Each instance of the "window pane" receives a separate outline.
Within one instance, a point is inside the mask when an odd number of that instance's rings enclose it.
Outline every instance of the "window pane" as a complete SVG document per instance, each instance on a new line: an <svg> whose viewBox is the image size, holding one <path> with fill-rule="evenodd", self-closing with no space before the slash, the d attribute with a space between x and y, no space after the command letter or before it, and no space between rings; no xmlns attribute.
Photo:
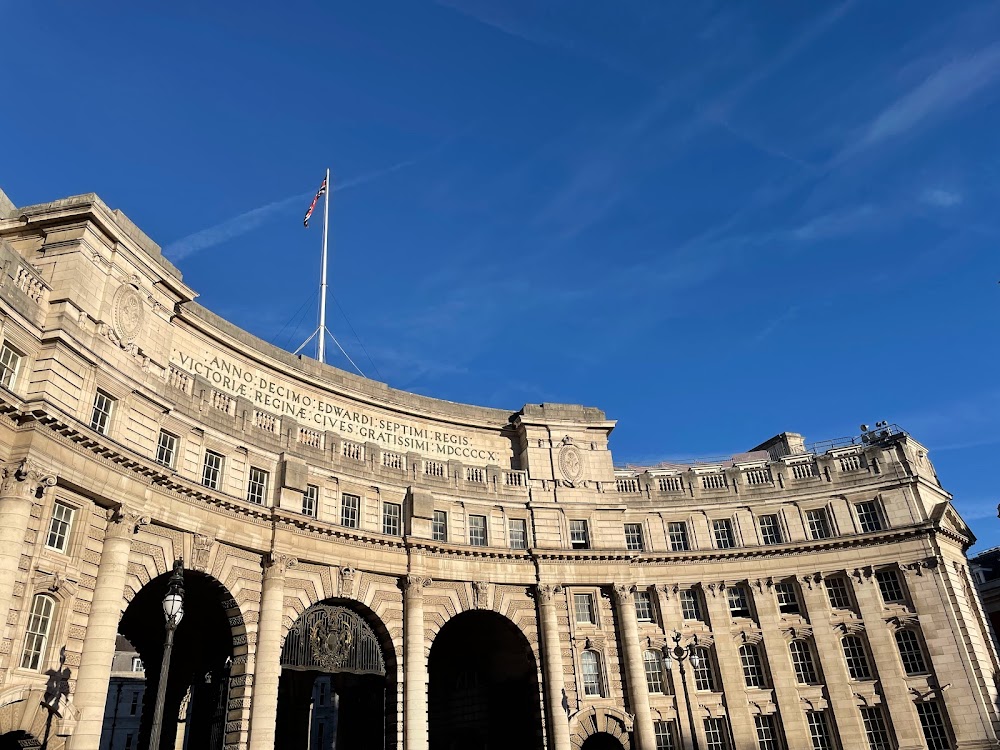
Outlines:
<svg viewBox="0 0 1000 750"><path fill-rule="evenodd" d="M892 750L892 746L880 706L861 707L861 713L864 727L870 750Z"/></svg>
<svg viewBox="0 0 1000 750"><path fill-rule="evenodd" d="M746 688L761 688L765 686L764 674L758 649L754 644L746 644L740 647L739 651Z"/></svg>
<svg viewBox="0 0 1000 750"><path fill-rule="evenodd" d="M432 528L432 536L433 540L443 542L447 541L447 511L433 511Z"/></svg>
<svg viewBox="0 0 1000 750"><path fill-rule="evenodd" d="M851 678L855 680L866 680L871 678L866 651L859 637L855 636L847 636L842 639L842 644L847 664Z"/></svg>
<svg viewBox="0 0 1000 750"><path fill-rule="evenodd" d="M599 657L595 652L587 650L582 653L582 668L584 683L584 691L585 695L603 697L603 682L601 678L601 673Z"/></svg>
<svg viewBox="0 0 1000 750"><path fill-rule="evenodd" d="M585 549L589 548L589 538L587 520L570 520L570 534L571 546L575 549Z"/></svg>
<svg viewBox="0 0 1000 750"><path fill-rule="evenodd" d="M268 472L256 467L251 467L249 471L249 478L247 496L247 500L252 503L260 505L264 504L266 499L268 482Z"/></svg>
<svg viewBox="0 0 1000 750"><path fill-rule="evenodd" d="M91 424L91 428L102 434L106 434L115 400L108 394L103 391L98 390L95 397L92 414Z"/></svg>
<svg viewBox="0 0 1000 750"><path fill-rule="evenodd" d="M825 711L815 711L807 713L807 719L812 745L812 750L833 750L833 746L830 738L830 732L826 717Z"/></svg>
<svg viewBox="0 0 1000 750"><path fill-rule="evenodd" d="M20 665L22 669L38 670L44 658L54 605L53 599L44 595L36 595L33 600Z"/></svg>
<svg viewBox="0 0 1000 750"><path fill-rule="evenodd" d="M359 528L360 497L346 493L342 495L341 516L341 525L351 528Z"/></svg>
<svg viewBox="0 0 1000 750"><path fill-rule="evenodd" d="M802 684L814 684L818 682L811 648L807 642L800 640L793 640L789 645L789 649L791 658L797 681Z"/></svg>
<svg viewBox="0 0 1000 750"><path fill-rule="evenodd" d="M842 576L833 576L825 579L825 583L831 607L835 609L852 609L852 600L847 579Z"/></svg>
<svg viewBox="0 0 1000 750"><path fill-rule="evenodd" d="M574 603L576 622L584 624L596 624L596 620L593 602L593 596L588 593L578 593L574 595Z"/></svg>
<svg viewBox="0 0 1000 750"><path fill-rule="evenodd" d="M751 617L748 598L745 587L738 585L727 588L728 601L731 614L734 617Z"/></svg>
<svg viewBox="0 0 1000 750"><path fill-rule="evenodd" d="M783 539L777 515L763 515L758 518L761 534L762 541L764 545L771 545L783 543Z"/></svg>
<svg viewBox="0 0 1000 750"><path fill-rule="evenodd" d="M476 546L487 546L486 521L486 517L482 515L468 515L469 533L469 544Z"/></svg>
<svg viewBox="0 0 1000 750"><path fill-rule="evenodd" d="M672 721L666 721L658 720L654 722L654 729L656 746L656 750L675 750L676 746L674 740L675 733Z"/></svg>
<svg viewBox="0 0 1000 750"><path fill-rule="evenodd" d="M527 540L526 519L509 519L509 539L511 548L523 550L528 548Z"/></svg>
<svg viewBox="0 0 1000 750"><path fill-rule="evenodd" d="M644 549L642 532L642 528L641 524L635 523L624 524L626 544L626 549L630 551L641 551Z"/></svg>
<svg viewBox="0 0 1000 750"><path fill-rule="evenodd" d="M892 570L878 570L875 575L883 601L887 604L896 603L906 603L906 598L903 590L903 586L898 573Z"/></svg>
<svg viewBox="0 0 1000 750"><path fill-rule="evenodd" d="M65 552L68 536L71 528L74 511L72 508L61 503L56 503L54 507L46 542L46 547L61 552Z"/></svg>
<svg viewBox="0 0 1000 750"><path fill-rule="evenodd" d="M831 534L826 508L811 510L806 512L807 523L811 539L817 540L829 538Z"/></svg>
<svg viewBox="0 0 1000 750"><path fill-rule="evenodd" d="M689 549L687 527L685 522L668 522L668 533L671 550L676 551L684 551Z"/></svg>
<svg viewBox="0 0 1000 750"><path fill-rule="evenodd" d="M757 735L759 750L780 750L781 747L775 727L774 717L770 715L758 715L754 717L755 719L755 727Z"/></svg>
<svg viewBox="0 0 1000 750"><path fill-rule="evenodd" d="M383 534L395 536L400 536L402 532L401 527L401 505L397 503L383 502Z"/></svg>
<svg viewBox="0 0 1000 750"><path fill-rule="evenodd" d="M951 745L946 726L937 701L932 701L917 703L916 706L921 725L929 750L951 750Z"/></svg>
<svg viewBox="0 0 1000 750"><path fill-rule="evenodd" d="M697 591L690 589L685 589L680 592L680 598L681 602L683 619L687 620L702 621L703 617L700 604L700 598Z"/></svg>
<svg viewBox="0 0 1000 750"><path fill-rule="evenodd" d="M699 660L697 666L692 665L695 677L696 689L706 691L715 691L714 673L709 650L704 647L697 647L694 651Z"/></svg>
<svg viewBox="0 0 1000 750"><path fill-rule="evenodd" d="M202 484L212 489L218 490L221 485L221 478L223 463L223 456L213 451L207 450L204 458Z"/></svg>
<svg viewBox="0 0 1000 750"><path fill-rule="evenodd" d="M648 691L651 693L665 693L663 674L663 666L662 657L659 651L650 650L646 650L643 657Z"/></svg>
<svg viewBox="0 0 1000 750"><path fill-rule="evenodd" d="M923 674L927 672L919 637L913 630L905 629L896 632L895 637L905 672L909 675Z"/></svg>
<svg viewBox="0 0 1000 750"><path fill-rule="evenodd" d="M0 350L0 385L10 389L14 388L22 359L23 354L5 342Z"/></svg>
<svg viewBox="0 0 1000 750"><path fill-rule="evenodd" d="M713 520L713 532L717 549L727 549L735 547L735 543L731 521L727 519Z"/></svg>
<svg viewBox="0 0 1000 750"><path fill-rule="evenodd" d="M778 602L779 612L783 614L800 614L800 608L797 593L797 588L795 584L790 582L781 582L774 585L775 594Z"/></svg>
<svg viewBox="0 0 1000 750"><path fill-rule="evenodd" d="M873 501L864 501L856 504L855 506L861 530L864 533L879 531L883 529L883 525L877 503Z"/></svg>
<svg viewBox="0 0 1000 750"><path fill-rule="evenodd" d="M730 736L727 724L725 718L705 718L703 723L705 734L707 750L731 750Z"/></svg>
<svg viewBox="0 0 1000 750"><path fill-rule="evenodd" d="M319 493L319 487L315 485L307 485L306 491L303 494L302 513L308 516L315 517L317 512Z"/></svg>
<svg viewBox="0 0 1000 750"><path fill-rule="evenodd" d="M169 468L174 468L176 452L177 437L168 432L161 430L159 434L155 459L157 463Z"/></svg>
<svg viewBox="0 0 1000 750"><path fill-rule="evenodd" d="M641 622L649 622L653 621L652 597L648 591L636 591L634 599L637 619Z"/></svg>

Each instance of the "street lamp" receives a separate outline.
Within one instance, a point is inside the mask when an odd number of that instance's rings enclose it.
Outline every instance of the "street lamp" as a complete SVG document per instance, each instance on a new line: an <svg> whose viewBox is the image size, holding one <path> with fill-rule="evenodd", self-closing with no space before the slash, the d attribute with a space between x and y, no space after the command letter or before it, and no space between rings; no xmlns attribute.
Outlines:
<svg viewBox="0 0 1000 750"><path fill-rule="evenodd" d="M173 571L168 584L168 589L162 603L163 610L166 621L166 637L158 682L158 687L149 746L150 750L159 750L166 693L174 633L184 615L184 571L182 557L174 561Z"/></svg>
<svg viewBox="0 0 1000 750"><path fill-rule="evenodd" d="M690 660L692 666L695 670L700 666L701 660L696 647L697 643L697 634L693 638L692 643L685 647L680 644L682 637L680 631L675 631L672 639L674 644L672 648L664 644L663 648L665 668L671 672L675 660L679 666L680 680L682 684L688 716L693 750L699 750L693 710L688 690L686 678L685 662Z"/></svg>

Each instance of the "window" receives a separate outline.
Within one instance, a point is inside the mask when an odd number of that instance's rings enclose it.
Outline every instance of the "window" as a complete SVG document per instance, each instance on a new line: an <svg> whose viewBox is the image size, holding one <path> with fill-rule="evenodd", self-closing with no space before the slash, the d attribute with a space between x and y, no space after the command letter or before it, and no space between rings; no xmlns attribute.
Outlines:
<svg viewBox="0 0 1000 750"><path fill-rule="evenodd" d="M893 570L877 570L875 575L884 604L892 604L897 603L902 604L906 604L906 598L904 593L903 586L898 573Z"/></svg>
<svg viewBox="0 0 1000 750"><path fill-rule="evenodd" d="M131 664L131 672L144 672L144 666L141 657L132 657Z"/></svg>
<svg viewBox="0 0 1000 750"><path fill-rule="evenodd" d="M756 715L754 718L759 750L780 750L781 746L775 727L774 715Z"/></svg>
<svg viewBox="0 0 1000 750"><path fill-rule="evenodd" d="M642 525L638 523L629 523L624 525L624 529L626 545L626 549L630 551L644 551L644 546L642 530Z"/></svg>
<svg viewBox="0 0 1000 750"><path fill-rule="evenodd" d="M53 513L50 523L45 545L48 548L65 553L75 511L70 507L57 501L54 506Z"/></svg>
<svg viewBox="0 0 1000 750"><path fill-rule="evenodd" d="M728 726L725 718L719 717L710 717L704 719L703 723L706 742L706 750L731 750L730 736Z"/></svg>
<svg viewBox="0 0 1000 750"><path fill-rule="evenodd" d="M831 740L831 735L825 711L813 711L807 713L807 723L812 743L812 750L835 750Z"/></svg>
<svg viewBox="0 0 1000 750"><path fill-rule="evenodd" d="M815 684L818 682L812 650L808 642L801 640L794 640L789 643L789 650L791 659L797 682L801 684Z"/></svg>
<svg viewBox="0 0 1000 750"><path fill-rule="evenodd" d="M927 670L919 636L912 629L901 629L894 634L906 675L912 675L926 674Z"/></svg>
<svg viewBox="0 0 1000 750"><path fill-rule="evenodd" d="M487 546L486 516L482 515L469 515L468 519L469 531L469 543L474 546Z"/></svg>
<svg viewBox="0 0 1000 750"><path fill-rule="evenodd" d="M0 385L10 389L14 388L20 368L23 356L21 352L11 347L9 343L5 342L0 350Z"/></svg>
<svg viewBox="0 0 1000 750"><path fill-rule="evenodd" d="M90 426L94 430L101 434L107 434L108 427L115 402L115 399L102 390L98 389L94 401Z"/></svg>
<svg viewBox="0 0 1000 750"><path fill-rule="evenodd" d="M327 697L328 685L325 680L320 680L317 685L318 689L318 698L317 702L319 706L325 706L327 703Z"/></svg>
<svg viewBox="0 0 1000 750"><path fill-rule="evenodd" d="M634 597L635 607L637 620L641 622L651 622L654 620L653 613L652 598L649 591L637 591Z"/></svg>
<svg viewBox="0 0 1000 750"><path fill-rule="evenodd" d="M38 670L43 663L49 634L54 607L54 601L50 596L39 594L33 598L20 664L22 669Z"/></svg>
<svg viewBox="0 0 1000 750"><path fill-rule="evenodd" d="M685 589L680 591L680 597L682 612L682 616L684 620L702 621L703 617L700 599L698 591L693 589Z"/></svg>
<svg viewBox="0 0 1000 750"><path fill-rule="evenodd" d="M860 708L863 723L870 750L892 750L892 746L882 711L880 706L871 706Z"/></svg>
<svg viewBox="0 0 1000 750"><path fill-rule="evenodd" d="M937 701L931 701L916 703L916 709L925 738L929 750L951 750L951 745L943 718Z"/></svg>
<svg viewBox="0 0 1000 750"><path fill-rule="evenodd" d="M648 692L653 693L665 693L662 656L660 652L655 650L646 650L643 656Z"/></svg>
<svg viewBox="0 0 1000 750"><path fill-rule="evenodd" d="M871 675L866 650L860 638L856 636L849 635L842 638L842 645L851 679L858 680L866 680L871 679Z"/></svg>
<svg viewBox="0 0 1000 750"><path fill-rule="evenodd" d="M447 542L447 511L434 510L432 518L432 538L434 541Z"/></svg>
<svg viewBox="0 0 1000 750"><path fill-rule="evenodd" d="M139 703L139 694L137 691L132 693L131 698L129 709L129 716L135 716L137 712Z"/></svg>
<svg viewBox="0 0 1000 750"><path fill-rule="evenodd" d="M509 541L511 549L518 549L522 550L527 549L527 532L525 519L509 519L508 523L509 531Z"/></svg>
<svg viewBox="0 0 1000 750"><path fill-rule="evenodd" d="M668 534L671 550L676 551L684 551L689 549L687 526L685 522L668 522Z"/></svg>
<svg viewBox="0 0 1000 750"><path fill-rule="evenodd" d="M698 657L697 667L692 663L695 680L697 690L706 691L715 691L715 686L714 671L709 650L705 647L695 647L693 654Z"/></svg>
<svg viewBox="0 0 1000 750"><path fill-rule="evenodd" d="M875 532L883 530L883 524L881 514L877 502L873 501L865 501L854 504L862 533L866 533Z"/></svg>
<svg viewBox="0 0 1000 750"><path fill-rule="evenodd" d="M571 545L573 549L588 549L590 545L588 527L586 520L570 520L570 535Z"/></svg>
<svg viewBox="0 0 1000 750"><path fill-rule="evenodd" d="M668 721L654 720L655 750L675 750L676 745L674 739L675 734L672 720Z"/></svg>
<svg viewBox="0 0 1000 750"><path fill-rule="evenodd" d="M177 436L161 429L159 433L155 458L155 462L168 468L174 468L176 458Z"/></svg>
<svg viewBox="0 0 1000 750"><path fill-rule="evenodd" d="M727 595L730 612L732 617L751 617L751 613L746 588L740 584L727 588Z"/></svg>
<svg viewBox="0 0 1000 750"><path fill-rule="evenodd" d="M596 625L593 595L588 593L576 593L574 596L575 619L578 624L585 624Z"/></svg>
<svg viewBox="0 0 1000 750"><path fill-rule="evenodd" d="M359 528L360 506L360 496L349 494L342 494L341 513L341 525L350 528Z"/></svg>
<svg viewBox="0 0 1000 750"><path fill-rule="evenodd" d="M401 521L401 515L402 507L400 503L383 502L383 535L399 536L402 534Z"/></svg>
<svg viewBox="0 0 1000 750"><path fill-rule="evenodd" d="M786 582L775 583L774 588L778 604L780 614L800 614L800 606L796 584L791 582Z"/></svg>
<svg viewBox="0 0 1000 750"><path fill-rule="evenodd" d="M582 654L581 659L584 687L584 695L589 696L604 697L603 682L601 671L600 658L596 652L589 650L585 650Z"/></svg>
<svg viewBox="0 0 1000 750"><path fill-rule="evenodd" d="M247 496L247 501L260 505L265 504L268 488L268 472L256 467L251 466L249 472L249 478Z"/></svg>
<svg viewBox="0 0 1000 750"><path fill-rule="evenodd" d="M758 516L758 521L760 529L762 541L763 545L774 545L782 543L783 539L778 516L773 514Z"/></svg>
<svg viewBox="0 0 1000 750"><path fill-rule="evenodd" d="M848 580L843 576L832 576L824 579L830 605L833 609L853 609L853 603Z"/></svg>
<svg viewBox="0 0 1000 750"><path fill-rule="evenodd" d="M746 687L751 688L762 688L766 685L763 668L758 648L753 644L745 644L739 648L739 653Z"/></svg>
<svg viewBox="0 0 1000 750"><path fill-rule="evenodd" d="M126 733L124 746L122 750L133 750L134 733L128 732L130 733Z"/></svg>
<svg viewBox="0 0 1000 750"><path fill-rule="evenodd" d="M712 522L716 548L721 549L729 549L735 547L735 542L732 524L729 519L717 519Z"/></svg>
<svg viewBox="0 0 1000 750"><path fill-rule="evenodd" d="M302 513L307 516L316 517L319 497L319 487L316 485L307 485L305 492L303 493L302 504Z"/></svg>
<svg viewBox="0 0 1000 750"><path fill-rule="evenodd" d="M218 490L221 485L221 478L223 470L224 458L221 454L207 449L204 457L202 483L211 489Z"/></svg>
<svg viewBox="0 0 1000 750"><path fill-rule="evenodd" d="M807 525L809 530L810 538L814 540L828 539L832 536L827 511L824 507L819 509L809 510L806 513Z"/></svg>

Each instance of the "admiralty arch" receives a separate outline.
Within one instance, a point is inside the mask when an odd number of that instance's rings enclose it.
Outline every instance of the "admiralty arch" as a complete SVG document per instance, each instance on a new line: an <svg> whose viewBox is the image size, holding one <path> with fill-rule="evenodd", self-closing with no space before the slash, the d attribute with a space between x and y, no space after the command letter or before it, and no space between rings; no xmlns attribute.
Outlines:
<svg viewBox="0 0 1000 750"><path fill-rule="evenodd" d="M889 750L997 748L997 654L964 556L974 539L940 484L925 447L899 427L880 423L852 438L813 443L789 431L723 460L617 469L609 446L615 422L595 407L545 403L504 410L457 404L402 392L270 346L205 310L151 238L92 193L17 209L0 192L0 612L7 614L0 646L0 748L145 750L151 743L155 696L164 695L158 750L493 749L548 750ZM173 578L183 583L183 608L166 674L160 675L166 629L163 606ZM121 697L121 654L129 654L146 690Z"/></svg>

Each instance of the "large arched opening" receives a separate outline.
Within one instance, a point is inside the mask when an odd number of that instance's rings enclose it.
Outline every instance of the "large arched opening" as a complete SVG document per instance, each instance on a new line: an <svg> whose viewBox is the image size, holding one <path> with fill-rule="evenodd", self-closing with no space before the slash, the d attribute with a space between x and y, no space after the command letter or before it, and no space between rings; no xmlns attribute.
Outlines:
<svg viewBox="0 0 1000 750"><path fill-rule="evenodd" d="M396 660L390 637L383 623L371 610L353 600L332 599L310 606L293 624L283 644L276 727L276 747L285 750L355 750L393 747L396 739Z"/></svg>
<svg viewBox="0 0 1000 750"><path fill-rule="evenodd" d="M622 743L612 735L604 732L598 732L591 735L586 739L581 747L581 750L624 750Z"/></svg>
<svg viewBox="0 0 1000 750"><path fill-rule="evenodd" d="M242 620L228 590L216 579L200 571L184 570L184 615L176 630L168 675L160 747L150 750L172 750L176 747L221 750L225 746L230 680L234 655L235 628L242 628ZM125 712L139 711L134 747L148 748L159 680L166 632L162 601L167 591L169 573L158 576L143 587L129 604L119 623L119 633L134 649L140 659L145 683L132 699L138 705L108 706L106 717L117 717ZM102 737L106 738L118 731L113 719L106 718ZM109 694L109 701L123 700L113 687ZM183 735L178 737L179 724Z"/></svg>
<svg viewBox="0 0 1000 750"><path fill-rule="evenodd" d="M536 663L528 641L520 630L506 618L494 612L477 610L459 614L444 625L434 640L429 657L429 750L498 750L510 748L521 750L540 750L542 743L541 715Z"/></svg>
<svg viewBox="0 0 1000 750"><path fill-rule="evenodd" d="M28 732L21 730L17 730L0 735L0 750L23 750L26 748L41 748L41 742Z"/></svg>

